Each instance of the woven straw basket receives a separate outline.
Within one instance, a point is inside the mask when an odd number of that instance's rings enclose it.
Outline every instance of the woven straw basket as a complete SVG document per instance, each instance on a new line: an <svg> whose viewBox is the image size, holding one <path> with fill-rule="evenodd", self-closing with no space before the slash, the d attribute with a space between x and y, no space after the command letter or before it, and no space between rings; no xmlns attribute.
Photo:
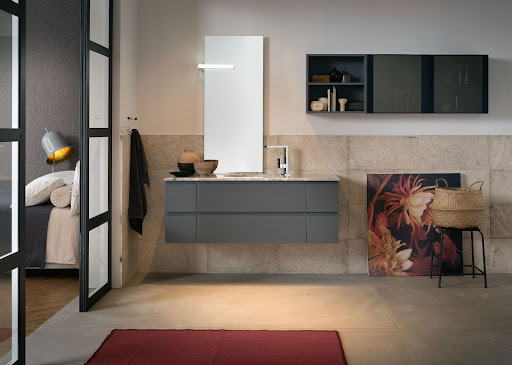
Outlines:
<svg viewBox="0 0 512 365"><path fill-rule="evenodd" d="M474 182L469 188L449 188L446 180L439 178L436 182L436 187L433 201L430 207L432 211L435 224L440 227L461 229L474 228L480 226L484 218L486 208L484 204L482 191L483 181ZM439 187L438 181L445 181L446 187ZM472 187L480 182L480 189L473 189Z"/></svg>

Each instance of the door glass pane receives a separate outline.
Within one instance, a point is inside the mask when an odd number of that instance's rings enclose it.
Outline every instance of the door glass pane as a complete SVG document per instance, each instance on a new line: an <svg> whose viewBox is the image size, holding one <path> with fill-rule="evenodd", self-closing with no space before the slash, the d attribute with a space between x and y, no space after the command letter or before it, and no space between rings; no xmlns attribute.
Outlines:
<svg viewBox="0 0 512 365"><path fill-rule="evenodd" d="M409 55L375 55L373 59L373 109L374 113L421 113L421 83L422 71L421 56Z"/></svg>
<svg viewBox="0 0 512 365"><path fill-rule="evenodd" d="M0 234L0 257L18 251L18 142L0 142Z"/></svg>
<svg viewBox="0 0 512 365"><path fill-rule="evenodd" d="M18 33L18 18L0 10L0 128L18 128L18 97L19 93L18 82L19 82L18 75L18 44L19 40Z"/></svg>
<svg viewBox="0 0 512 365"><path fill-rule="evenodd" d="M482 101L482 60L481 56L434 56L434 113L482 113L483 108Z"/></svg>
<svg viewBox="0 0 512 365"><path fill-rule="evenodd" d="M107 48L109 48L109 0L90 0L90 40Z"/></svg>
<svg viewBox="0 0 512 365"><path fill-rule="evenodd" d="M108 223L105 223L90 231L89 236L89 298L97 291L103 287L108 281Z"/></svg>
<svg viewBox="0 0 512 365"><path fill-rule="evenodd" d="M109 126L108 102L109 98L109 59L101 54L91 51L89 52L90 58L89 101L89 128L108 128Z"/></svg>
<svg viewBox="0 0 512 365"><path fill-rule="evenodd" d="M108 200L109 196L108 191L109 164L108 145L108 137L93 137L89 139L89 190L89 218L92 218L101 214L108 210Z"/></svg>
<svg viewBox="0 0 512 365"><path fill-rule="evenodd" d="M18 277L18 268L0 276L0 365L6 365L15 362L18 358L17 338L18 334Z"/></svg>

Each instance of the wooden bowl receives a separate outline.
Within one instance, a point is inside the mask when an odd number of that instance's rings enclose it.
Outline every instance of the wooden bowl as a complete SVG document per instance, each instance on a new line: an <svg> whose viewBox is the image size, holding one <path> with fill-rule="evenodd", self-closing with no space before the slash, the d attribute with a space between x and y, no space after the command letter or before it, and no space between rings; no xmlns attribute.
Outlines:
<svg viewBox="0 0 512 365"><path fill-rule="evenodd" d="M213 169L214 163L210 161L206 161L202 162L194 162L194 168L197 173L201 176L206 176L212 173Z"/></svg>
<svg viewBox="0 0 512 365"><path fill-rule="evenodd" d="M213 168L212 172L213 172L217 169L218 165L218 160L203 160L206 162L213 162Z"/></svg>

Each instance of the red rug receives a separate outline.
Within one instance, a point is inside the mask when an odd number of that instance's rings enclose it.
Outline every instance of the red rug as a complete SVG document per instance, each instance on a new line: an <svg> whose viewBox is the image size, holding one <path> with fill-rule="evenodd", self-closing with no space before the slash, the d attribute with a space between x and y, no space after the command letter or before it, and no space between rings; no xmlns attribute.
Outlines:
<svg viewBox="0 0 512 365"><path fill-rule="evenodd" d="M114 330L87 363L91 365L102 364L137 364L218 365L317 365L347 365L338 331L255 331L199 330Z"/></svg>

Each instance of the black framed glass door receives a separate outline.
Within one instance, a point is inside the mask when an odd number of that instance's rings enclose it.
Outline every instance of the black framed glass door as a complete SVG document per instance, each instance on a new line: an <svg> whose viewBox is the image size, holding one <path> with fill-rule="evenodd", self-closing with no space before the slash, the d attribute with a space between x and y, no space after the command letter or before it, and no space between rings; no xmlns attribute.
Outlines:
<svg viewBox="0 0 512 365"><path fill-rule="evenodd" d="M0 0L0 364L25 364L25 246L24 242L25 216L25 52L25 0Z"/></svg>
<svg viewBox="0 0 512 365"><path fill-rule="evenodd" d="M80 312L87 311L111 289L111 248L112 168L112 51L112 0L82 0L82 93L81 97L80 168L81 173L80 186L81 203L80 216L81 235L80 289Z"/></svg>

